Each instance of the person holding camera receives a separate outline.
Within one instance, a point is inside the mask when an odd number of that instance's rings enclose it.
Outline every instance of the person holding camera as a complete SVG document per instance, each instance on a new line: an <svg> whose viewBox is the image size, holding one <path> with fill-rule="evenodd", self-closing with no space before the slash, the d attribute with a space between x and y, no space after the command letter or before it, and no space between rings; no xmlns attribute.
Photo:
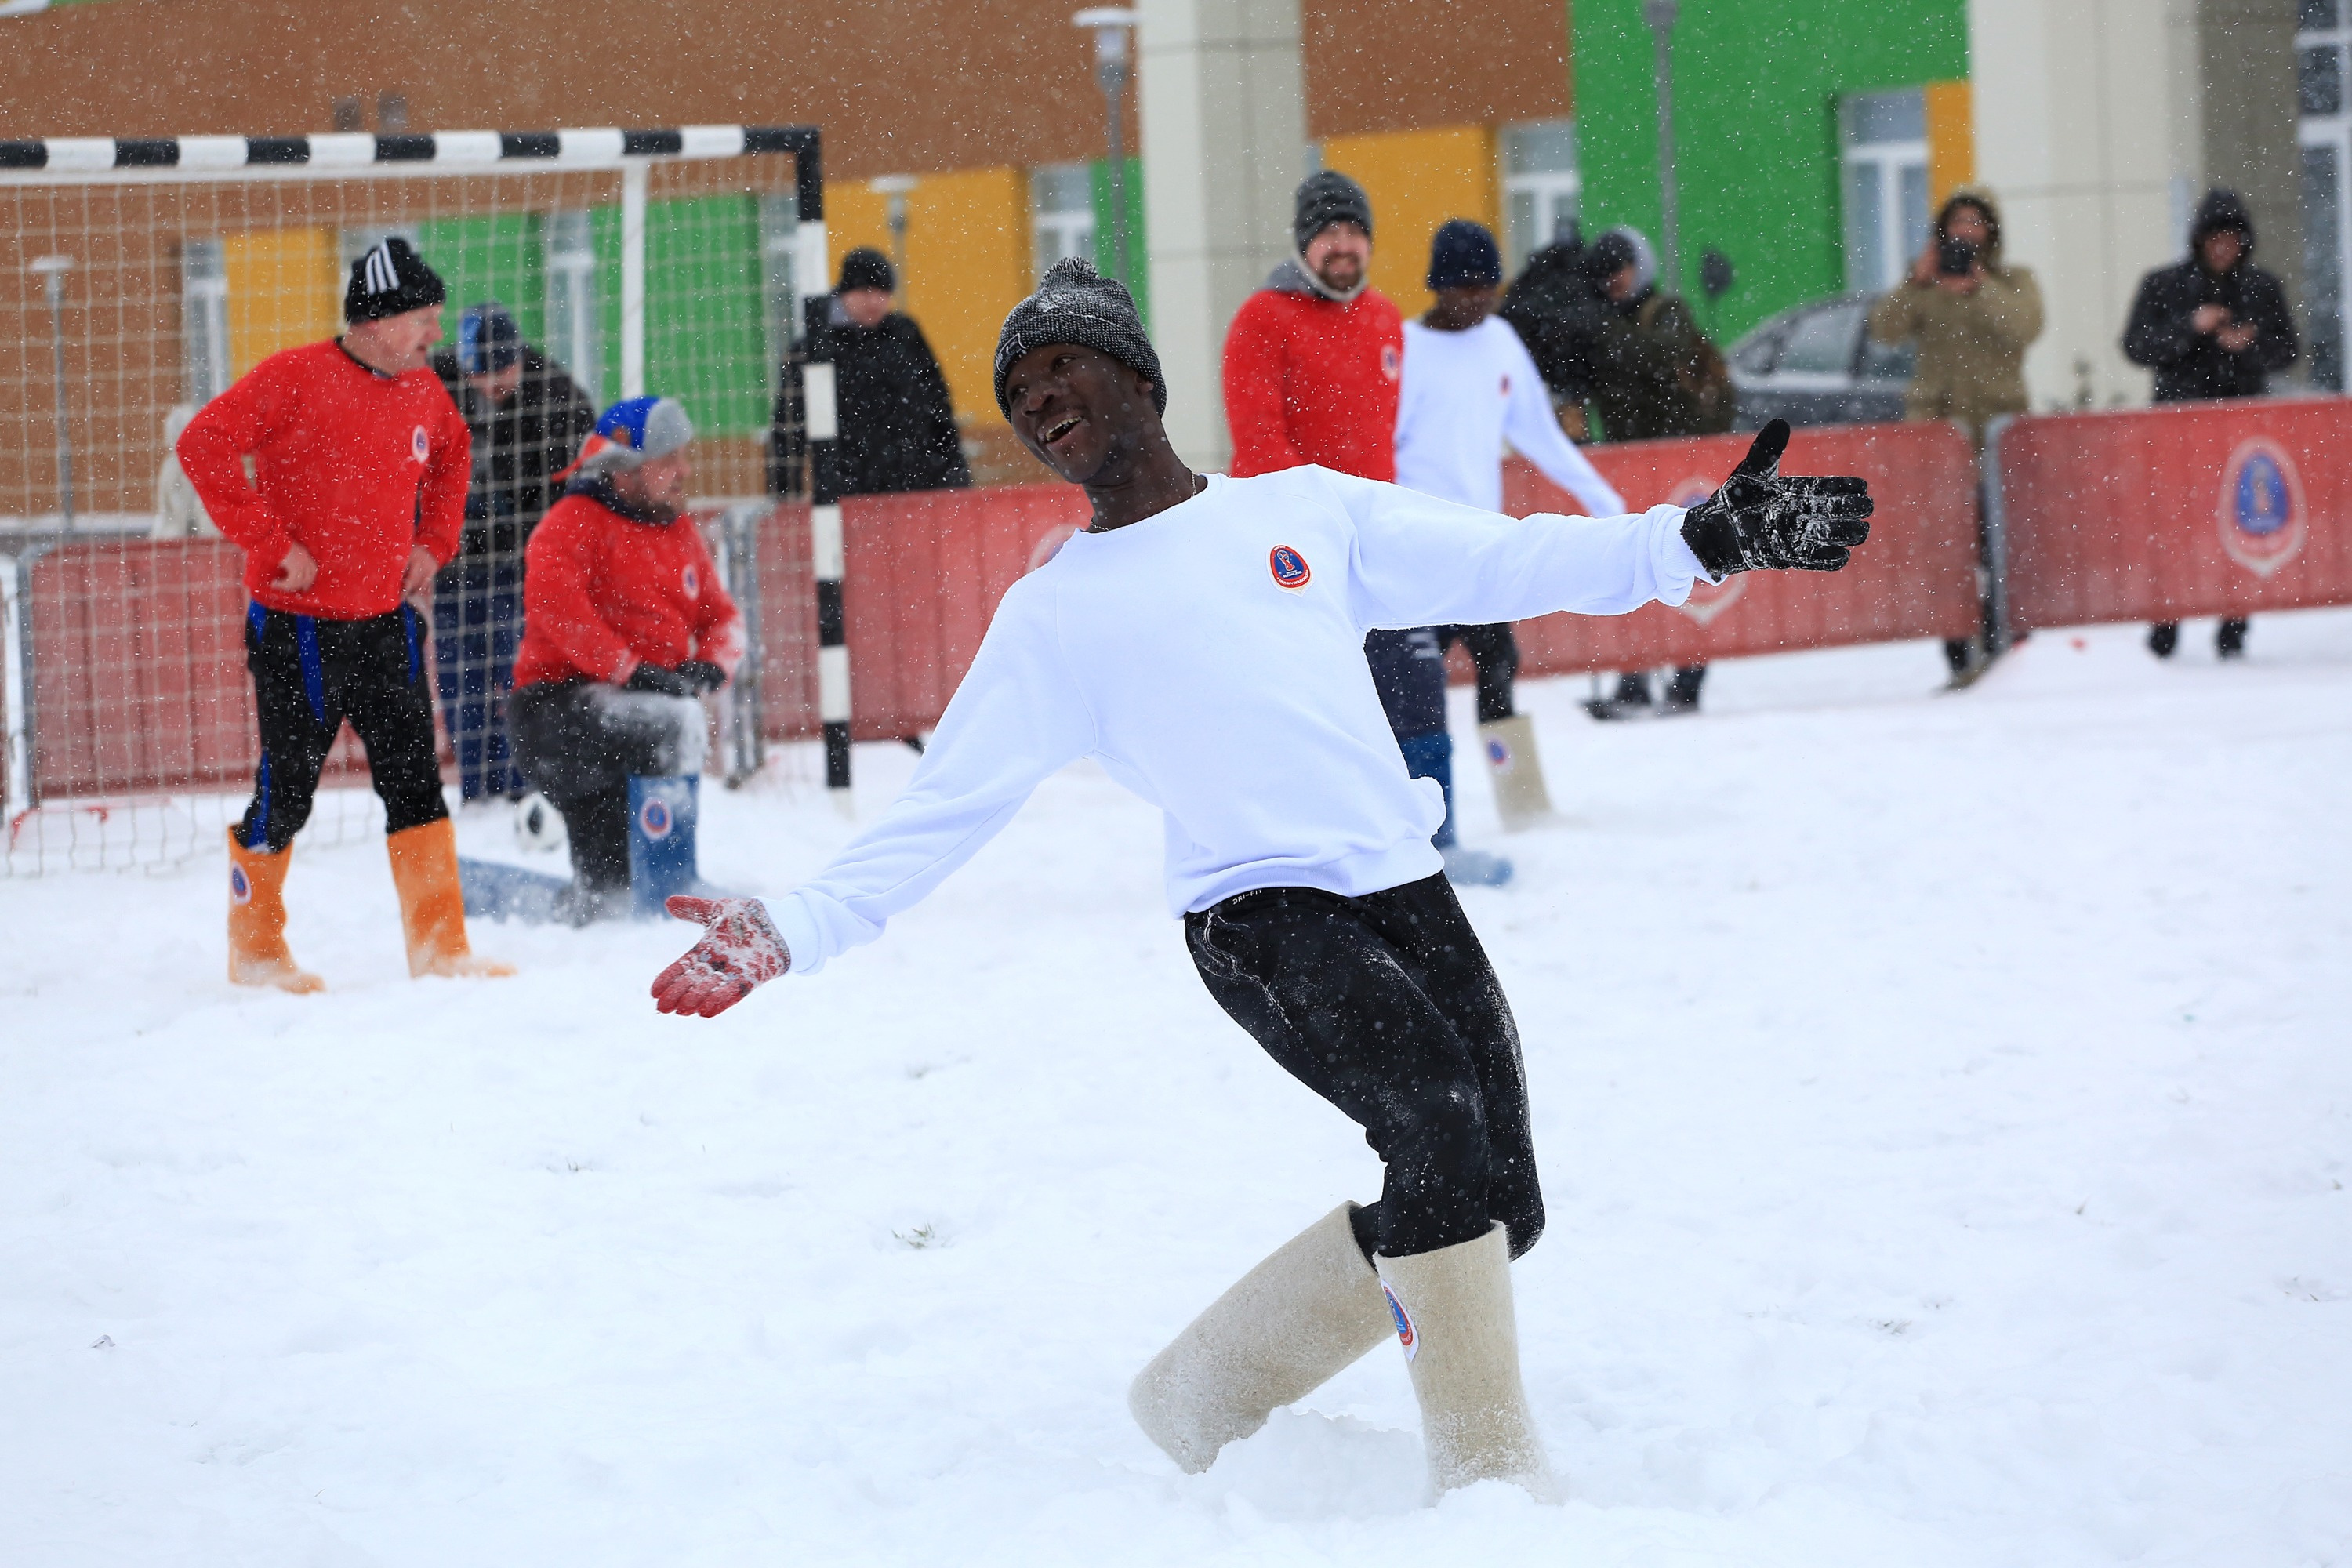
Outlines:
<svg viewBox="0 0 2352 1568"><path fill-rule="evenodd" d="M2026 351L2043 331L2043 310L2038 283L2031 271L2004 258L2000 212L1989 190L1962 185L1947 200L1937 218L1933 233L1904 284L1884 295L1871 309L1867 325L1874 340L1890 345L1911 340L1918 344L1916 369L1905 396L1906 419L1948 420L1958 424L1980 455L1991 423L2000 416L2024 413L2029 405L2022 366ZM1982 668L1987 655L1982 638L1946 640L1946 656L1957 683Z"/></svg>

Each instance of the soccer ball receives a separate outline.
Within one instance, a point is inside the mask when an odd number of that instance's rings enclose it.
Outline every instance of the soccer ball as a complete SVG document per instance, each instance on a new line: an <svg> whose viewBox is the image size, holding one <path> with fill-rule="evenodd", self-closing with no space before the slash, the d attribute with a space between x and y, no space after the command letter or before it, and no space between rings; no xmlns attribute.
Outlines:
<svg viewBox="0 0 2352 1568"><path fill-rule="evenodd" d="M543 794L535 791L518 801L513 822L518 844L525 851L544 854L561 853L568 848L568 831L562 816Z"/></svg>

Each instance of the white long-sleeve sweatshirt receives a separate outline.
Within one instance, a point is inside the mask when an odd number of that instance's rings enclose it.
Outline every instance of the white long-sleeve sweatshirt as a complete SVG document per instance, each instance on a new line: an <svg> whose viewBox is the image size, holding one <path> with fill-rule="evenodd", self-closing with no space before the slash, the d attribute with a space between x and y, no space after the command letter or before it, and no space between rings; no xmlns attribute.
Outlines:
<svg viewBox="0 0 2352 1568"><path fill-rule="evenodd" d="M1515 328L1493 316L1465 331L1442 331L1408 321L1396 442L1397 482L1410 489L1492 511L1502 503L1501 458L1505 440L1595 517L1625 512L1624 500L1563 433L1540 375Z"/></svg>
<svg viewBox="0 0 2352 1568"><path fill-rule="evenodd" d="M1356 897L1435 874L1442 863L1430 840L1444 812L1437 784L1409 777L1361 651L1368 629L1511 620L1558 611L1606 615L1685 599L1701 567L1681 537L1682 508L1599 520L1548 515L1515 520L1312 466L1239 480L1213 475L1192 500L1115 531L1081 533L1008 592L906 791L818 875L770 907L798 974L878 935L888 918L916 902L1003 828L1043 778L1084 755L1165 815L1165 883L1171 913L1196 910L1253 888L1296 885Z"/></svg>

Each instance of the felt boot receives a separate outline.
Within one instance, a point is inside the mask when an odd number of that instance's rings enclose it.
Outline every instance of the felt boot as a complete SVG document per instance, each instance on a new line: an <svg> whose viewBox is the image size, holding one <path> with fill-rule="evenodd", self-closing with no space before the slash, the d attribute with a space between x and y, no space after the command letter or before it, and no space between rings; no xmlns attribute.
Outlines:
<svg viewBox="0 0 2352 1568"><path fill-rule="evenodd" d="M1304 1397L1372 1349L1390 1330L1391 1321L1377 1276L1356 1244L1349 1220L1354 1205L1342 1205L1261 1262L1207 1309L1139 1373L1129 1389L1129 1408L1145 1433L1188 1473L1206 1471L1224 1445L1257 1432L1275 1410Z"/></svg>
<svg viewBox="0 0 2352 1568"><path fill-rule="evenodd" d="M1500 822L1507 831L1517 831L1550 817L1553 813L1529 717L1516 715L1480 725L1480 736L1487 760Z"/></svg>
<svg viewBox="0 0 2352 1568"><path fill-rule="evenodd" d="M282 899L283 882L290 858L290 849L275 853L242 846L233 826L227 834L229 858L228 975L234 984L274 986L298 994L322 991L325 983L317 975L300 970L293 960L284 936L286 917Z"/></svg>
<svg viewBox="0 0 2352 1568"><path fill-rule="evenodd" d="M1521 1381L1505 1227L1497 1223L1482 1237L1428 1253L1375 1259L1423 1415L1425 1447L1433 1487L1438 1494L1491 1478L1511 1480L1542 1501L1557 1500L1559 1493L1529 1410Z"/></svg>
<svg viewBox="0 0 2352 1568"><path fill-rule="evenodd" d="M515 973L510 965L474 957L469 949L453 823L447 817L389 835L386 843L399 902L411 976L506 976Z"/></svg>

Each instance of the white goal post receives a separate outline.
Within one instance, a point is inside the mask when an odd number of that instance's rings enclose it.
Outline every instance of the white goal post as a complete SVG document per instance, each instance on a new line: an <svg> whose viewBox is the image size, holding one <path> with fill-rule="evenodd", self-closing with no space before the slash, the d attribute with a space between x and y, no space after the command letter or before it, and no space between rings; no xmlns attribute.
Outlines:
<svg viewBox="0 0 2352 1568"><path fill-rule="evenodd" d="M697 507L723 533L773 489L768 449L782 367L828 276L820 134L810 127L696 126L675 129L0 141L0 395L19 414L0 441L0 611L5 611L5 823L0 877L77 867L163 867L215 846L241 803L257 752L240 637L242 557L215 537L170 451L188 416L268 353L337 332L348 262L388 234L404 235L446 280L446 332L475 304L495 304L597 405L649 392L680 398L698 424ZM445 728L456 730L486 679L471 663L492 633L450 625L434 648ZM380 815L368 790L321 789L312 837L363 833ZM349 738L330 771L345 783L362 779Z"/></svg>

